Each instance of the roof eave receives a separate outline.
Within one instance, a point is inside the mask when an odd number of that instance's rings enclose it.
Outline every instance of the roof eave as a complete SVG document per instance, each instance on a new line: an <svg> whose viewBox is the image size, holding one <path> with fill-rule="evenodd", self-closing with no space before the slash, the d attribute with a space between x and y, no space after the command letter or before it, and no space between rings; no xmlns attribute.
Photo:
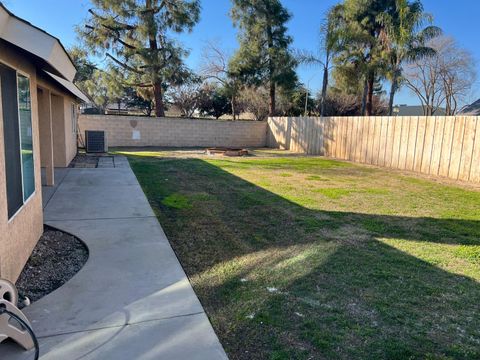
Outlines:
<svg viewBox="0 0 480 360"><path fill-rule="evenodd" d="M0 38L40 58L48 64L58 75L71 82L74 78L76 73L76 69L67 52L59 40L41 29L18 17L6 9L0 1Z"/></svg>

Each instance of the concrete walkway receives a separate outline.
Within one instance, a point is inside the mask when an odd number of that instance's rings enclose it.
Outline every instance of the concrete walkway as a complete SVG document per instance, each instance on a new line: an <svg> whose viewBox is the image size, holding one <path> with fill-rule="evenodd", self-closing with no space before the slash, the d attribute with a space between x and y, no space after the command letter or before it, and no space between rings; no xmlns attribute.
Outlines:
<svg viewBox="0 0 480 360"><path fill-rule="evenodd" d="M163 359L227 359L226 355L206 315L135 177L125 158L115 158L115 168L107 167L92 169L69 169L45 208L45 223L75 235L84 241L90 250L89 258L83 269L62 287L28 307L25 312L32 322L41 345L41 359L100 359L104 360ZM24 352L15 345L3 343L0 347L0 359L31 359L33 354Z"/></svg>

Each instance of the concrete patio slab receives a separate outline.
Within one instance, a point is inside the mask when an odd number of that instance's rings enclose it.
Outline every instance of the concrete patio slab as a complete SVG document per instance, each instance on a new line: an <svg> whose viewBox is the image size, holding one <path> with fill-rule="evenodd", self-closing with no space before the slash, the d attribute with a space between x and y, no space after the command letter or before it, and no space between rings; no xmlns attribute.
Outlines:
<svg viewBox="0 0 480 360"><path fill-rule="evenodd" d="M117 168L70 169L45 208L46 224L68 232L82 239L89 248L89 258L82 270L63 286L24 310L40 339L41 359L222 359L227 357L212 328L204 311L129 166ZM31 359L34 352L24 352L17 345L7 343L0 346L0 359Z"/></svg>
<svg viewBox="0 0 480 360"><path fill-rule="evenodd" d="M146 200L145 196L130 168L96 168L94 169L71 169L53 196L44 214L45 221L58 220L74 220L130 218L153 217L154 213Z"/></svg>
<svg viewBox="0 0 480 360"><path fill-rule="evenodd" d="M138 219L122 219L78 221L51 221L47 224L73 234L84 240L90 251L89 259L84 267L75 278L50 295L58 300L52 303L50 297L45 297L27 311L39 336L48 336L77 331L96 329L108 326L117 326L139 322L202 312L203 310L188 281L156 218L142 218ZM65 314L75 314L74 318Z"/></svg>
<svg viewBox="0 0 480 360"><path fill-rule="evenodd" d="M70 169L68 168L55 168L55 177L54 175L55 185L53 186L42 186L42 203L44 209L48 203L53 195L56 191L58 187L62 182L68 173ZM42 169L41 175L42 177L42 184L46 183L45 173L45 169Z"/></svg>
<svg viewBox="0 0 480 360"><path fill-rule="evenodd" d="M195 315L166 319L159 321L149 321L121 327L109 327L96 330L67 334L41 339L42 353L41 360L68 360L72 359L93 360L103 359L126 360L169 360L173 359L204 360L222 360L226 358L225 354L222 348L218 346L218 340L212 331L205 313ZM34 354L23 352L13 358L16 360L32 360ZM8 350L12 350L15 345L7 344Z"/></svg>

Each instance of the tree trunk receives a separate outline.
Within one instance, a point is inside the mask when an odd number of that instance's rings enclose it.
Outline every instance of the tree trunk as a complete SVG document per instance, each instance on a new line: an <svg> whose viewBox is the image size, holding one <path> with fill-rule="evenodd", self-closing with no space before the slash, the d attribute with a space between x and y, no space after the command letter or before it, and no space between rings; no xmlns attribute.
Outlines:
<svg viewBox="0 0 480 360"><path fill-rule="evenodd" d="M164 108L163 97L162 85L159 81L153 85L154 91L155 111L156 118L157 117L165 117L165 112Z"/></svg>
<svg viewBox="0 0 480 360"><path fill-rule="evenodd" d="M367 89L367 94L366 103L365 116L371 116L373 113L373 97L374 91L375 75L372 71L368 74Z"/></svg>
<svg viewBox="0 0 480 360"><path fill-rule="evenodd" d="M164 117L165 113L163 99L163 95L162 82L155 73L153 81L153 88L155 107L155 113L156 117ZM157 56L158 47L157 40L157 30L155 26L154 11L149 11L146 23L148 24L148 33L149 43L150 49L155 56ZM152 4L152 0L145 0L145 6L147 10L153 10ZM155 63L153 68L156 72L159 70Z"/></svg>
<svg viewBox="0 0 480 360"><path fill-rule="evenodd" d="M320 111L320 115L321 117L324 116L326 99L328 84L328 75L329 77L328 70L328 66L327 64L324 68L323 79L322 89L321 98Z"/></svg>
<svg viewBox="0 0 480 360"><path fill-rule="evenodd" d="M269 116L275 116L276 110L276 85L273 80L274 73L275 69L271 55L269 55L269 75L270 91L269 112ZM272 29L271 25L267 25L267 38L268 44L269 54L271 54L271 50L274 46L273 41L273 36Z"/></svg>
<svg viewBox="0 0 480 360"><path fill-rule="evenodd" d="M389 100L389 116L392 116L393 114L394 99L397 88L398 81L397 77L396 72L395 73L393 76L390 93Z"/></svg>
<svg viewBox="0 0 480 360"><path fill-rule="evenodd" d="M235 110L236 112L236 107L235 102L236 104L236 99L235 95L232 95L231 102L231 107L233 119L234 122L236 119L236 115Z"/></svg>
<svg viewBox="0 0 480 360"><path fill-rule="evenodd" d="M362 103L361 114L362 116L365 115L366 110L367 94L368 90L368 86L367 75L365 75L364 83L364 87L362 97Z"/></svg>
<svg viewBox="0 0 480 360"><path fill-rule="evenodd" d="M275 116L276 110L276 88L275 83L271 81L270 84L270 92L269 111L269 116Z"/></svg>

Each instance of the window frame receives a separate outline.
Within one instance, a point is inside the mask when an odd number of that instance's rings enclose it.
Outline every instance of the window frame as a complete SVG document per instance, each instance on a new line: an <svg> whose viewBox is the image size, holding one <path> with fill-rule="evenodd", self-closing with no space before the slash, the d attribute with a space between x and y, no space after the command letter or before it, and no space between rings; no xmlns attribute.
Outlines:
<svg viewBox="0 0 480 360"><path fill-rule="evenodd" d="M8 219L7 224L11 223L16 217L34 197L37 193L35 166L35 143L36 143L33 126L34 125L33 116L34 110L33 103L32 78L30 74L20 69L7 61L0 60L0 64L10 68L16 72L16 88L17 104L18 122L19 130L18 134L20 143L18 150L20 154L21 183L22 187L22 204L15 213L8 217L8 212L7 215ZM30 99L31 115L32 137L33 160L34 174L33 172L34 180L34 190L27 199L25 199L24 178L23 179L24 173L21 150L20 113L18 84L18 76L20 75L28 79L29 83ZM4 121L3 116L3 98L0 85L0 111L2 112L2 121ZM3 132L3 137L6 137ZM0 80L0 84L1 86L1 78Z"/></svg>

